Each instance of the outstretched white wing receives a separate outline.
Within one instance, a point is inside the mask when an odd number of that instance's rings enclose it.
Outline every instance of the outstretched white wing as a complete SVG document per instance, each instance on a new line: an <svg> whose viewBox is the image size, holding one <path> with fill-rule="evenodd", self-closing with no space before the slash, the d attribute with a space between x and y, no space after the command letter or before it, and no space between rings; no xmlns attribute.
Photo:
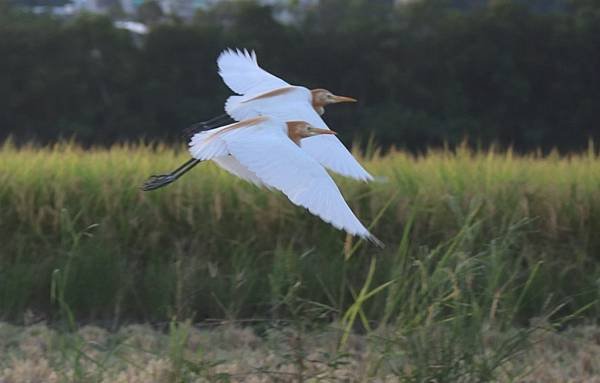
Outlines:
<svg viewBox="0 0 600 383"><path fill-rule="evenodd" d="M246 95L254 95L269 91L278 88L289 86L287 82L267 72L258 66L255 52L244 51L227 49L221 53L217 60L220 75L228 87L237 94Z"/></svg>
<svg viewBox="0 0 600 383"><path fill-rule="evenodd" d="M231 96L226 102L226 111L231 117L239 121L261 115L276 117L285 121L305 121L317 128L330 129L314 109L311 104L312 96L308 89L296 86L289 86L255 96ZM369 181L373 178L358 162L338 138L332 135L319 135L302 140L301 146L304 150L325 167L341 175L364 181Z"/></svg>
<svg viewBox="0 0 600 383"><path fill-rule="evenodd" d="M302 149L324 166L333 171L339 174L363 181L372 181L374 177L364 169L341 142L334 135L320 135L304 139L301 143Z"/></svg>
<svg viewBox="0 0 600 383"><path fill-rule="evenodd" d="M376 243L381 244L360 222L353 213L343 198L337 186L322 166L291 141L287 135L284 123L271 119L267 119L258 124L237 129L225 130L218 133L218 140L226 145L228 152L265 184L281 191L295 204L306 208L313 214L336 227L354 235L366 238ZM221 146L214 140L209 140L207 144ZM220 151L208 150L205 152L216 152Z"/></svg>

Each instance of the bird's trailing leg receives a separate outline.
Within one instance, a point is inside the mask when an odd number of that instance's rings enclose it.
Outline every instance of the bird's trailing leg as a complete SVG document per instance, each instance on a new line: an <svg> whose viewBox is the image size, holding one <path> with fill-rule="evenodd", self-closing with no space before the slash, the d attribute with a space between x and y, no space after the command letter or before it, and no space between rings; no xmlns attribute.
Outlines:
<svg viewBox="0 0 600 383"><path fill-rule="evenodd" d="M168 174L157 175L153 175L145 181L142 187L142 191L151 191L165 186L175 181L202 161L193 158ZM184 134L189 138L198 132L208 130L235 122L228 114L223 114L209 120L196 123L189 126L188 128L184 129Z"/></svg>
<svg viewBox="0 0 600 383"><path fill-rule="evenodd" d="M163 187L173 182L179 178L184 174L190 170L199 163L202 161L197 159L192 158L173 171L167 174L159 175L153 175L146 180L143 185L142 188L143 191L148 191L155 190L159 188Z"/></svg>
<svg viewBox="0 0 600 383"><path fill-rule="evenodd" d="M223 114L208 120L192 124L188 128L184 129L184 134L188 139L198 132L211 129L230 124L236 121L227 114Z"/></svg>

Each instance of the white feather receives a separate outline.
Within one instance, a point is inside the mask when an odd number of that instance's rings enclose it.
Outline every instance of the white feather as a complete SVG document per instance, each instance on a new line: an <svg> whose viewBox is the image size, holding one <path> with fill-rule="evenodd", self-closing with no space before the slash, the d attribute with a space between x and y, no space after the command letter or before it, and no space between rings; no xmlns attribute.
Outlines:
<svg viewBox="0 0 600 383"><path fill-rule="evenodd" d="M220 139L217 133L232 126L233 124L205 131L202 131L196 134L190 139L189 148L190 153L194 158L202 160L209 160L219 156L227 156L228 154L227 148L224 141Z"/></svg>
<svg viewBox="0 0 600 383"><path fill-rule="evenodd" d="M261 180L254 173L249 170L243 165L234 157L230 155L222 156L216 157L212 159L217 165L230 173L236 176L257 186L265 186Z"/></svg>
<svg viewBox="0 0 600 383"><path fill-rule="evenodd" d="M256 59L256 55L254 51L250 53L246 50L243 51L227 49L221 53L217 60L220 75L226 84L230 89L238 94L259 94L274 89L290 85L287 82L265 71L259 67Z"/></svg>

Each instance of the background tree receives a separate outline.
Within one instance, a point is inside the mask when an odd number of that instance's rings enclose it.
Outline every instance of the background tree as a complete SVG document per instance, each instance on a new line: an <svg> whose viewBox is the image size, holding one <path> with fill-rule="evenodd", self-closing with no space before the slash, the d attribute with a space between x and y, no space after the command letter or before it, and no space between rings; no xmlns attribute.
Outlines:
<svg viewBox="0 0 600 383"><path fill-rule="evenodd" d="M138 11L150 13L145 21L154 24L140 46L127 31L116 29L108 17L87 15L65 20L14 11L0 12L0 58L0 139L11 135L21 141L38 140L46 142L73 135L85 143L110 143L121 140L154 139L181 140L180 130L191 123L222 113L224 100L231 93L218 76L214 59L225 47L243 47L257 50L261 66L295 84L325 87L360 99L355 107L332 108L325 118L348 142L357 136L364 140L374 133L379 143L419 150L432 145L454 144L468 137L473 143L511 145L520 150L557 147L565 151L584 148L589 138L599 140L600 58L600 3L593 1L556 0L550 3L501 0L471 2L422 0L398 6L392 1L324 0L307 9L291 5L287 24L277 20L283 10L251 1L219 2L215 7L199 11L189 24L170 19L160 21L156 3L146 2Z"/></svg>
<svg viewBox="0 0 600 383"><path fill-rule="evenodd" d="M162 20L164 16L162 9L156 0L145 0L137 9L137 16L139 20L143 23L150 25L156 24Z"/></svg>

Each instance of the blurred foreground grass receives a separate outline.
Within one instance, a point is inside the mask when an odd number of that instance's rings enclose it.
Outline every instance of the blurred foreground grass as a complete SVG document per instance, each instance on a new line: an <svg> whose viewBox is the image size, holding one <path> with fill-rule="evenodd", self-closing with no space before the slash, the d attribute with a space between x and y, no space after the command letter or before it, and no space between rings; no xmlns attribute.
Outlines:
<svg viewBox="0 0 600 383"><path fill-rule="evenodd" d="M418 158L399 151L383 156L372 150L363 162L373 174L386 177L387 181L367 184L335 178L354 211L388 247L381 251L363 242L346 262L355 241L289 202L280 193L264 191L229 175L210 164L202 164L173 185L155 192L143 193L138 188L147 176L168 171L187 159L187 152L161 146L136 145L87 150L66 143L50 148L16 148L7 142L0 150L0 319L20 321L26 311L35 317L55 319L59 311L50 298L52 289L78 320L115 323L123 321L165 321L174 316L199 320L209 318L256 318L287 319L309 311L321 319L341 318L364 289L382 288L367 296L349 318L355 323L404 321L409 324L430 323L455 315L478 316L493 320L500 317L525 325L532 317L544 315L598 314L600 229L600 160L593 150L569 157L529 155L521 157L510 152L434 151Z"/></svg>

